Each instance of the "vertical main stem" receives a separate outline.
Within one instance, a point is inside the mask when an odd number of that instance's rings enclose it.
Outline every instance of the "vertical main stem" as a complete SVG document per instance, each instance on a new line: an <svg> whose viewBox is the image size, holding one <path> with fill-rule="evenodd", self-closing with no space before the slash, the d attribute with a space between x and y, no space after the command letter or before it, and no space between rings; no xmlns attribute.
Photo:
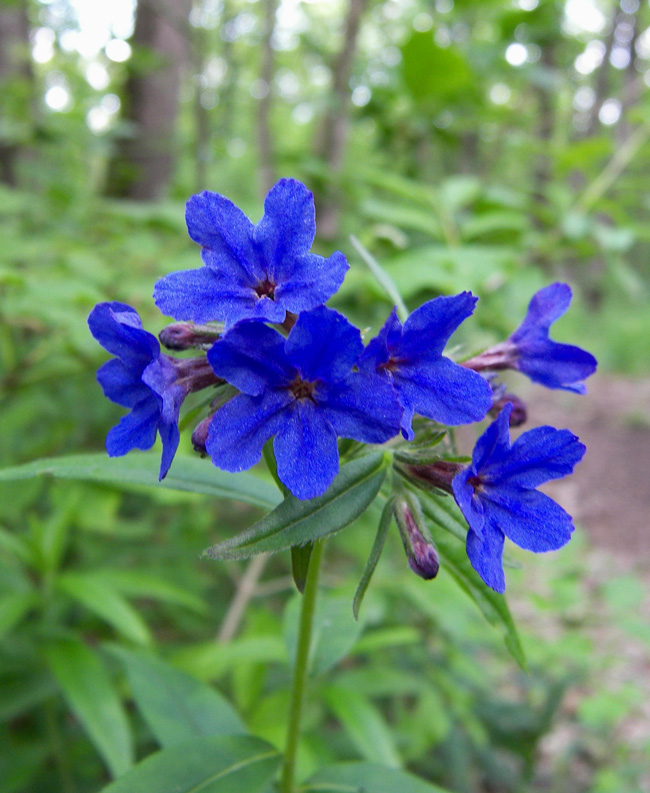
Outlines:
<svg viewBox="0 0 650 793"><path fill-rule="evenodd" d="M301 609L297 648L292 689L285 755L280 789L281 793L293 793L294 774L300 733L300 726L308 665L320 567L323 551L324 540L315 541L310 558Z"/></svg>

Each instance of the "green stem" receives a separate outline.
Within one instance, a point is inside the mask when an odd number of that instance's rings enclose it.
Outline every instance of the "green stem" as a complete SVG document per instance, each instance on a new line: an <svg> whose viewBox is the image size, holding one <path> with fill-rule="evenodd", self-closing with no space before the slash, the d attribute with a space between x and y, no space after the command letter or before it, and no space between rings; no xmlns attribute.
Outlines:
<svg viewBox="0 0 650 793"><path fill-rule="evenodd" d="M307 674L313 622L315 610L319 574L324 542L316 540L311 554L301 609L297 649L295 662L284 763L279 793L293 793L296 758L300 734L300 726Z"/></svg>

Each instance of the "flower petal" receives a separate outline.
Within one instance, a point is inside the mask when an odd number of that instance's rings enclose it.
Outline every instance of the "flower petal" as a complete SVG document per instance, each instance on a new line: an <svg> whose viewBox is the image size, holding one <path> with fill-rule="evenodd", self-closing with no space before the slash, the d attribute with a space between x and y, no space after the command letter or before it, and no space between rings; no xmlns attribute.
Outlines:
<svg viewBox="0 0 650 793"><path fill-rule="evenodd" d="M333 385L319 384L314 395L316 402L323 410L338 436L368 443L384 443L399 432L402 410L394 390L386 378L377 374L353 373L345 382Z"/></svg>
<svg viewBox="0 0 650 793"><path fill-rule="evenodd" d="M275 299L287 310L297 313L315 308L324 304L340 287L349 268L346 258L342 253L336 252L326 259L314 254L302 255L293 261L292 266L287 265L283 267L282 277L276 280Z"/></svg>
<svg viewBox="0 0 650 793"><path fill-rule="evenodd" d="M455 499L471 530L477 534L479 538L483 539L483 528L485 520L484 508L480 498L476 495L473 487L468 481L471 477L475 475L472 468L468 467L455 476L452 482L452 487Z"/></svg>
<svg viewBox="0 0 650 793"><path fill-rule="evenodd" d="M285 178L278 181L266 196L264 204L264 215L255 228L254 235L256 244L266 265L267 273L272 283L279 284L292 274L296 257L308 253L314 240L316 229L314 199L312 193L299 181Z"/></svg>
<svg viewBox="0 0 650 793"><path fill-rule="evenodd" d="M447 358L441 357L436 361L426 365L409 363L398 366L392 373L397 391L404 404L412 406L417 413L448 425L457 425L480 421L486 414L492 405L492 392L487 382L477 373L462 367Z"/></svg>
<svg viewBox="0 0 650 793"><path fill-rule="evenodd" d="M339 462L336 433L322 411L310 399L301 399L294 402L274 440L274 448L277 464L278 475L281 480L297 498L304 500L322 495L330 485L338 472Z"/></svg>
<svg viewBox="0 0 650 793"><path fill-rule="evenodd" d="M159 481L166 477L178 447L180 435L177 421L173 422L161 422L158 427L163 447L159 477Z"/></svg>
<svg viewBox="0 0 650 793"><path fill-rule="evenodd" d="M536 340L522 339L518 342L518 356L515 363L516 368L525 374L532 380L552 389L562 389L585 394L586 389L582 382L597 370L596 358L588 352L576 346L558 343L545 338Z"/></svg>
<svg viewBox="0 0 650 793"><path fill-rule="evenodd" d="M504 536L501 532L486 525L481 539L474 531L470 530L467 537L467 554L472 565L483 581L490 587L500 593L505 592L505 579L502 562L502 558L504 542Z"/></svg>
<svg viewBox="0 0 650 793"><path fill-rule="evenodd" d="M231 324L242 318L248 318L257 310L258 296L252 287L243 286L226 274L219 273L207 267L170 273L157 281L154 290L154 301L163 314L178 320L189 320L199 323L214 321L225 321ZM285 310L280 309L283 319Z"/></svg>
<svg viewBox="0 0 650 793"><path fill-rule="evenodd" d="M189 236L203 248L202 257L207 267L227 274L241 284L247 284L253 287L259 281L263 281L266 275L253 244L254 226L245 214L228 199L221 195L209 191L205 191L190 198L186 206L186 220Z"/></svg>
<svg viewBox="0 0 650 793"><path fill-rule="evenodd" d="M304 380L314 381L320 379L330 382L338 382L344 380L349 376L363 349L360 332L341 314L323 306L300 314L285 343L285 352L300 371Z"/></svg>
<svg viewBox="0 0 650 793"><path fill-rule="evenodd" d="M214 465L227 471L236 472L246 470L259 462L265 442L279 430L286 418L286 409L292 403L292 398L288 391L269 391L260 396L250 396L244 393L236 396L216 411L210 424L206 447Z"/></svg>
<svg viewBox="0 0 650 793"><path fill-rule="evenodd" d="M126 304L118 302L105 302L95 306L88 318L89 328L93 336L107 351L121 359L127 366L144 368L152 358L156 358L160 351L160 347L156 338L142 328L140 317L135 310Z"/></svg>
<svg viewBox="0 0 650 793"><path fill-rule="evenodd" d="M484 479L492 483L498 483L510 487L515 486L532 489L547 481L567 476L584 455L586 448L569 430L558 430L549 426L542 426L530 430L522 434L513 444L507 455L501 460L489 461L485 464L481 473Z"/></svg>
<svg viewBox="0 0 650 793"><path fill-rule="evenodd" d="M511 335L511 340L516 343L530 336L543 337L547 336L551 325L568 310L572 297L571 288L566 284L557 282L538 291L531 299L525 319L517 330Z"/></svg>
<svg viewBox="0 0 650 793"><path fill-rule="evenodd" d="M398 357L414 363L429 362L439 358L449 338L460 324L473 313L477 300L469 291L455 296L441 296L426 302L412 313L405 322L399 347Z"/></svg>
<svg viewBox="0 0 650 793"><path fill-rule="evenodd" d="M118 424L109 431L106 441L106 446L109 456L121 456L134 449L146 450L152 447L155 441L157 428L160 416L158 401L154 395L150 394L148 398L144 399L135 406L131 412L122 418Z"/></svg>
<svg viewBox="0 0 650 793"><path fill-rule="evenodd" d="M570 539L574 529L571 517L567 512L548 496L538 491L513 488L485 486L482 496L486 517L486 523L503 533L518 546L528 551L541 552L555 550L565 545Z"/></svg>
<svg viewBox="0 0 650 793"><path fill-rule="evenodd" d="M276 331L258 322L246 321L238 324L215 343L207 353L208 361L217 375L222 377L241 391L247 394L256 396L261 394L269 388L287 386L296 377L296 370L285 353L285 339Z"/></svg>
<svg viewBox="0 0 650 793"><path fill-rule="evenodd" d="M478 439L475 445L472 456L472 466L474 474L480 474L493 457L495 461L500 461L509 453L510 447L509 421L513 403L507 402L496 419L490 424Z"/></svg>
<svg viewBox="0 0 650 793"><path fill-rule="evenodd" d="M373 371L382 364L386 363L398 347L402 331L402 324L397 314L395 306L376 337L371 340L363 352L359 362L359 367L365 371Z"/></svg>
<svg viewBox="0 0 650 793"><path fill-rule="evenodd" d="M143 383L138 371L126 366L121 360L114 358L102 365L97 373L97 380L103 390L105 396L112 401L125 407L131 408L150 394L149 388Z"/></svg>

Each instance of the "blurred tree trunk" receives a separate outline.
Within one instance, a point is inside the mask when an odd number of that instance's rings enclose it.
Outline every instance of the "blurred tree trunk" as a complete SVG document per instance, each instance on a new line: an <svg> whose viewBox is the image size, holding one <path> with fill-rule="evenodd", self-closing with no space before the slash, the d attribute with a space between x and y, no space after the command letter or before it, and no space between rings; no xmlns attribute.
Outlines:
<svg viewBox="0 0 650 793"><path fill-rule="evenodd" d="M17 166L25 145L20 141L25 137L20 131L30 116L32 72L29 54L29 24L26 0L3 0L0 12L0 182L15 187L18 181Z"/></svg>
<svg viewBox="0 0 650 793"><path fill-rule="evenodd" d="M262 59L260 73L260 79L263 91L258 104L257 121L258 143L260 162L260 178L264 196L269 191L275 182L275 173L271 131L270 126L270 116L273 96L272 85L275 67L275 59L272 41L275 25L278 0L264 0L264 21L262 47Z"/></svg>
<svg viewBox="0 0 650 793"><path fill-rule="evenodd" d="M349 0L345 28L344 43L333 65L331 94L328 109L322 125L318 148L318 153L324 161L328 171L334 178L342 170L348 133L349 121L350 88L349 84L356 48L361 19L368 0ZM338 234L340 222L340 197L334 181L325 191L323 195L317 195L317 211L319 235L330 240Z"/></svg>
<svg viewBox="0 0 650 793"><path fill-rule="evenodd" d="M182 69L189 59L189 16L192 0L138 0L135 28L132 40L133 55L128 67L128 76L124 91L122 117L126 127L125 133L118 139L115 154L109 168L107 191L109 195L140 200L157 200L164 194L172 175L175 162L175 131L179 102L179 91Z"/></svg>

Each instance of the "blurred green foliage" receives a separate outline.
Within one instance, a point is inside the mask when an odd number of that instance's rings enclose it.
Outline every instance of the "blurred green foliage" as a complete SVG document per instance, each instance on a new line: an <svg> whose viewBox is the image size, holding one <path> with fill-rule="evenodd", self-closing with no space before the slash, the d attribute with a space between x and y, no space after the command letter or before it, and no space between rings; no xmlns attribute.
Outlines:
<svg viewBox="0 0 650 793"><path fill-rule="evenodd" d="M628 102L625 92L649 70L647 47L635 55L635 72L605 64L585 73L574 68L577 57L633 16L637 41L649 22L647 4L630 13L612 2L601 5L611 27L570 32L562 2L385 2L369 3L352 70L347 154L338 170L317 155L315 141L332 96L329 86L345 8L340 4L302 3L278 33L270 128L277 174L300 177L321 197L334 191L342 209L340 229L321 249L342 248L352 264L344 286L333 302L362 327L379 328L391 304L347 239L353 232L386 269L411 309L432 295L470 289L481 297L475 318L454 339L467 353L501 340L516 327L533 292L554 278L568 279L577 289L570 313L558 323L556 337L590 348L607 371L647 376L650 367L649 254L650 107L643 92ZM262 516L256 507L161 489L42 479L0 484L0 793L90 793L159 746L170 750L186 736L213 736L237 726L282 749L297 609L287 558L273 556L234 636L218 639L246 563L196 561L199 551L236 533ZM620 647L630 642L648 650L650 633L639 611L648 595L642 580L598 568L579 536L560 554L508 574L530 669L524 674L444 568L434 583L417 580L408 570L396 531L391 534L357 622L352 619L351 601L379 519L372 510L329 544L319 625L299 778L345 759L409 769L456 792L639 793L650 750L615 736L648 695L637 679L616 680ZM96 90L85 77L88 59L62 44L76 26L71 4L32 2L31 26L54 32L53 58L33 64L34 84L16 81L2 94L0 141L26 147L19 188L0 187L0 466L84 450L98 450L121 410L103 399L93 378L105 356L87 332L86 315L102 299L133 304L153 333L165 324L150 300L153 282L164 273L198 265L198 250L186 237L182 203L195 189L216 189L259 217L257 109L250 90L259 76L261 2L198 3L197 63L183 90L178 128L178 167L166 201L155 204L109 201L100 192L119 117L100 133L89 130L88 113L119 91L125 67L97 54L110 82ZM622 118L611 126L597 122L598 103L623 95ZM72 100L61 113L42 101L51 85L64 85ZM207 113L209 147L202 155L197 146L197 106ZM527 61L516 69L503 55L513 42L527 47ZM586 88L594 92L594 105L579 104ZM170 699L156 696L164 689L179 703L170 717Z"/></svg>

